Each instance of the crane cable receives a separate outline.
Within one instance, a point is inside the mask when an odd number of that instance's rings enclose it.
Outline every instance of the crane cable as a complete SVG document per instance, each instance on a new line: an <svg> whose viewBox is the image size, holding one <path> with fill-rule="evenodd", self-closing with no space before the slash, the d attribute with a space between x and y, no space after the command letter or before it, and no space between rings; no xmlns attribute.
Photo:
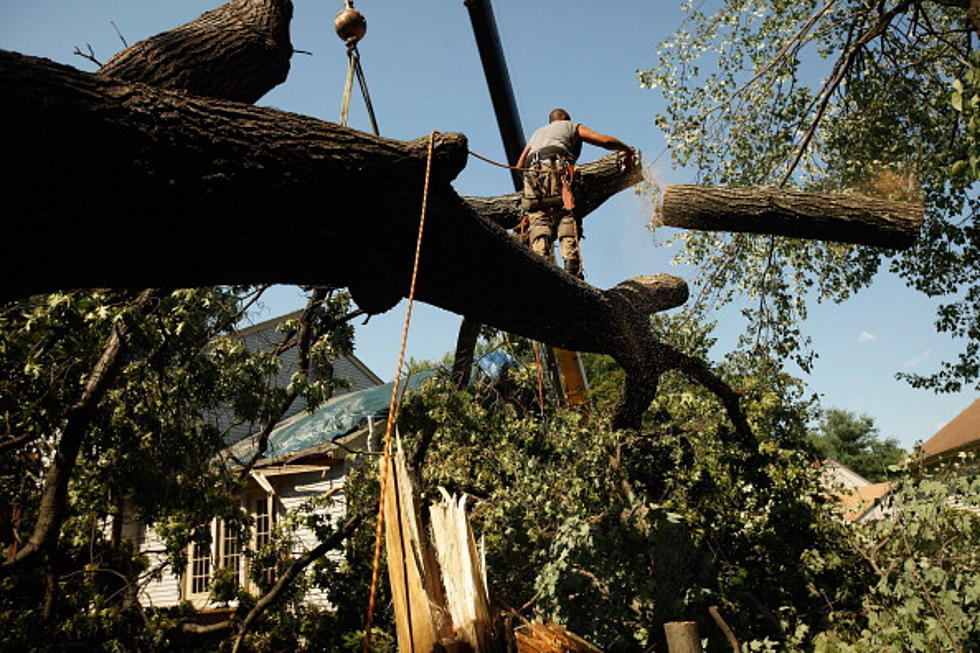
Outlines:
<svg viewBox="0 0 980 653"><path fill-rule="evenodd" d="M398 392L407 343L414 300L428 199L435 137L439 134L433 130L429 136L420 218L412 274L400 347L393 384L384 441L380 486L379 505L368 608L363 645L363 653L369 653L371 634L380 569L380 559L384 517L384 507L388 484L389 469L393 471L392 456L392 435L398 415ZM398 529L402 552L402 569L406 592L406 603L411 651L416 651L412 626L411 604L408 597L407 568L401 513L399 508L398 513ZM398 502L397 474L392 474L396 492L395 497Z"/></svg>
<svg viewBox="0 0 980 653"><path fill-rule="evenodd" d="M355 42L347 45L348 67L342 98L339 125L347 126L349 107L353 84L353 77L357 77L361 93L363 97L374 135L379 136L380 134L365 77L360 61L360 56Z"/></svg>

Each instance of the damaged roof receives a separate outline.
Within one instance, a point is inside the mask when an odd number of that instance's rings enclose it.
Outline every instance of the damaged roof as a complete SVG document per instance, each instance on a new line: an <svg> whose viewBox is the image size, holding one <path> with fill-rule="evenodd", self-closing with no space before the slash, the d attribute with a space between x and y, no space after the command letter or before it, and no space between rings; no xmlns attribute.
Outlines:
<svg viewBox="0 0 980 653"><path fill-rule="evenodd" d="M370 420L379 420L387 417L391 397L393 382L384 384L333 398L314 411L301 413L282 422L270 434L263 458L276 458L326 444L363 426ZM228 453L240 460L253 456L257 446L258 434L252 434L229 447ZM400 393L415 389L435 373L434 368L412 374L399 384Z"/></svg>

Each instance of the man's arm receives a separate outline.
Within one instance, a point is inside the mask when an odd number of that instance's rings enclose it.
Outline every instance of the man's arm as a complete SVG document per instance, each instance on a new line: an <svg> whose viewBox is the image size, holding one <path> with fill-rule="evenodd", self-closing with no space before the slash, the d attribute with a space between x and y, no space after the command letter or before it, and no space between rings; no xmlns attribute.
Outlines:
<svg viewBox="0 0 980 653"><path fill-rule="evenodd" d="M530 144L526 145L519 158L515 165L515 167L519 168L523 168L527 157L530 151Z"/></svg>
<svg viewBox="0 0 980 653"><path fill-rule="evenodd" d="M632 161L633 149L615 137L610 136L594 131L583 125L579 124L577 128L577 134L581 140L587 143L601 147L605 149L622 151L627 154L628 160Z"/></svg>

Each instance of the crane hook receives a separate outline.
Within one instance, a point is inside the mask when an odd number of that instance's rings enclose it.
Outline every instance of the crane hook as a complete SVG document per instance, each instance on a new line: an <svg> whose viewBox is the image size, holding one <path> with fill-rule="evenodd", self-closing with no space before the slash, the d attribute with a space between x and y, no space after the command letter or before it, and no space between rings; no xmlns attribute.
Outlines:
<svg viewBox="0 0 980 653"><path fill-rule="evenodd" d="M338 12L334 19L334 27L338 37L342 39L346 43L349 48L355 46L359 40L363 38L366 33L367 26L366 20L362 14L354 8L352 0L347 0L345 8Z"/></svg>

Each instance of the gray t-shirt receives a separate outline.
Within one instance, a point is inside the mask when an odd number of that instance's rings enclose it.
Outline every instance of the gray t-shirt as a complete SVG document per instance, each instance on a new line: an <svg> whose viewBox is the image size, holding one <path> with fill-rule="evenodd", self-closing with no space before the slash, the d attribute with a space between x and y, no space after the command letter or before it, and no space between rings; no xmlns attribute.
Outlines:
<svg viewBox="0 0 980 653"><path fill-rule="evenodd" d="M577 134L578 124L567 120L558 120L550 123L536 130L529 141L530 150L535 153L548 148L561 148L574 162L579 157L581 150L581 141Z"/></svg>

